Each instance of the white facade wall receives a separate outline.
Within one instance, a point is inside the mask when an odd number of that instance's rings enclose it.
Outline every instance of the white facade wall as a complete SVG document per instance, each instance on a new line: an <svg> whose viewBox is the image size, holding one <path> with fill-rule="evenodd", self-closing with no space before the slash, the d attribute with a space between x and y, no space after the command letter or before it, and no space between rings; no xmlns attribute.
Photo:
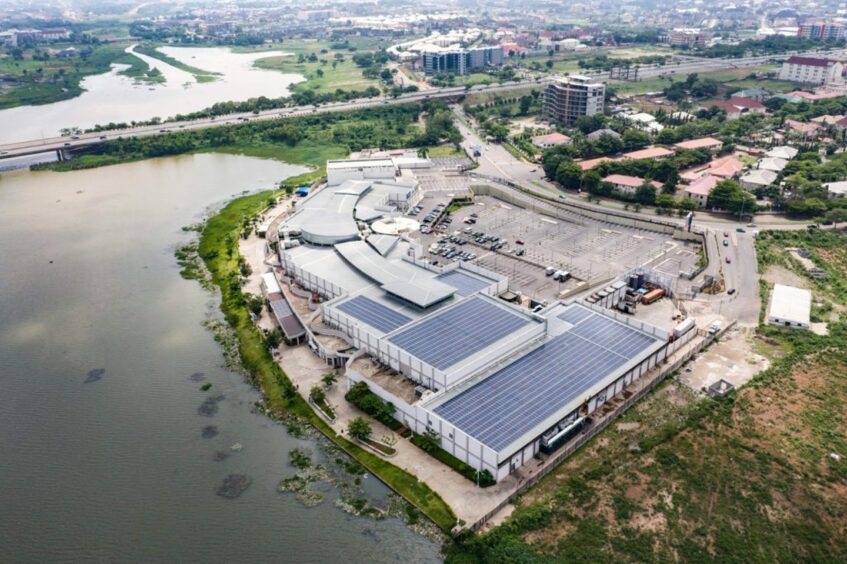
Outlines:
<svg viewBox="0 0 847 564"><path fill-rule="evenodd" d="M835 62L827 66L807 65L784 62L779 74L779 79L788 81L812 84L829 84L836 81L841 77L843 66L841 63Z"/></svg>
<svg viewBox="0 0 847 564"><path fill-rule="evenodd" d="M332 186L340 184L347 180L384 179L391 179L395 178L396 169L393 164L379 165L371 165L362 163L355 166L353 165L336 168L332 167L327 170L327 183Z"/></svg>

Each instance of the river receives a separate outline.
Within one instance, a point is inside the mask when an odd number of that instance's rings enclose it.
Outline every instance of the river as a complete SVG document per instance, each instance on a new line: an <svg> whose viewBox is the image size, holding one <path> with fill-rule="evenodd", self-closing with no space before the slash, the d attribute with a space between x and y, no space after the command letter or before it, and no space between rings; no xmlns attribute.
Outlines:
<svg viewBox="0 0 847 564"><path fill-rule="evenodd" d="M216 309L216 299L196 282L180 278L173 249L192 237L180 228L197 221L209 206L218 206L243 190L261 189L304 168L278 162L221 154L205 154L166 158L69 173L17 171L0 175L0 526L0 561L185 561L380 562L437 562L439 546L394 518L378 521L347 514L333 504L339 493L329 484L321 485L327 499L308 509L290 494L276 493L278 481L295 473L287 458L294 446L306 447L318 461L325 457L314 439L296 439L284 427L250 410L259 394L236 373L222 368L222 352L203 323ZM215 495L218 487L229 473L247 474L253 482L237 500ZM364 477L366 493L379 503L389 491L372 476ZM222 395L217 412L206 416L197 411L210 394ZM214 425L218 436L203 439L202 429ZM213 384L209 392L200 391L201 382Z"/></svg>
<svg viewBox="0 0 847 564"><path fill-rule="evenodd" d="M101 124L147 120L156 117L164 118L203 109L224 101L241 101L260 96L275 97L288 96L289 86L304 79L301 75L260 69L253 66L255 60L271 56L284 55L279 51L265 51L253 53L235 53L226 48L165 47L162 52L184 63L203 70L219 73L220 77L210 82L197 82L193 75L154 58L136 53L138 57L162 72L167 81L162 84L137 83L134 79L119 74L127 65L113 65L111 72L85 77L81 84L85 91L80 96L59 102L35 106L23 106L0 111L0 144L57 136L63 128L89 128L97 124Z"/></svg>

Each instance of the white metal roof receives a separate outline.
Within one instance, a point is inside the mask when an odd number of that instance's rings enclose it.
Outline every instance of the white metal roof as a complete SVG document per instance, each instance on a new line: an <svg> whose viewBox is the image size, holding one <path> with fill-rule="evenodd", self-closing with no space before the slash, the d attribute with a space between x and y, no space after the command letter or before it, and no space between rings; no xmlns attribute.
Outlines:
<svg viewBox="0 0 847 564"><path fill-rule="evenodd" d="M811 304L812 296L810 290L779 284L775 284L772 294L769 317L778 319L808 325L810 322Z"/></svg>
<svg viewBox="0 0 847 564"><path fill-rule="evenodd" d="M388 293L424 308L451 297L457 291L453 287L435 280L432 272L401 260L390 260L382 256L366 242L360 240L334 245L339 254L361 273L380 284L381 288Z"/></svg>

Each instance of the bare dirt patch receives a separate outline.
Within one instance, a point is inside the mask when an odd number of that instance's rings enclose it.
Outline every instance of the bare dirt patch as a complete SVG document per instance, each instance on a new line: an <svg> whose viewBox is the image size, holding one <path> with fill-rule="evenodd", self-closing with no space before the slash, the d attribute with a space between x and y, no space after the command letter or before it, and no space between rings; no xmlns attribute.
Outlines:
<svg viewBox="0 0 847 564"><path fill-rule="evenodd" d="M779 284L804 288L809 288L809 280L781 265L773 264L767 268L764 277L769 284Z"/></svg>

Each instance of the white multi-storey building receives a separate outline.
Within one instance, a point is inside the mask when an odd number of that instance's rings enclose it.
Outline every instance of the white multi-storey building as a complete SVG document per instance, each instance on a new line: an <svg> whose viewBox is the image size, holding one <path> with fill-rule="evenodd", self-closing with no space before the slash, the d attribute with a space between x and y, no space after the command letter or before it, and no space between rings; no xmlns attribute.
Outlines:
<svg viewBox="0 0 847 564"><path fill-rule="evenodd" d="M826 85L842 81L843 64L837 61L828 59L793 56L783 62L779 75L779 79L788 81L812 84L819 84Z"/></svg>

